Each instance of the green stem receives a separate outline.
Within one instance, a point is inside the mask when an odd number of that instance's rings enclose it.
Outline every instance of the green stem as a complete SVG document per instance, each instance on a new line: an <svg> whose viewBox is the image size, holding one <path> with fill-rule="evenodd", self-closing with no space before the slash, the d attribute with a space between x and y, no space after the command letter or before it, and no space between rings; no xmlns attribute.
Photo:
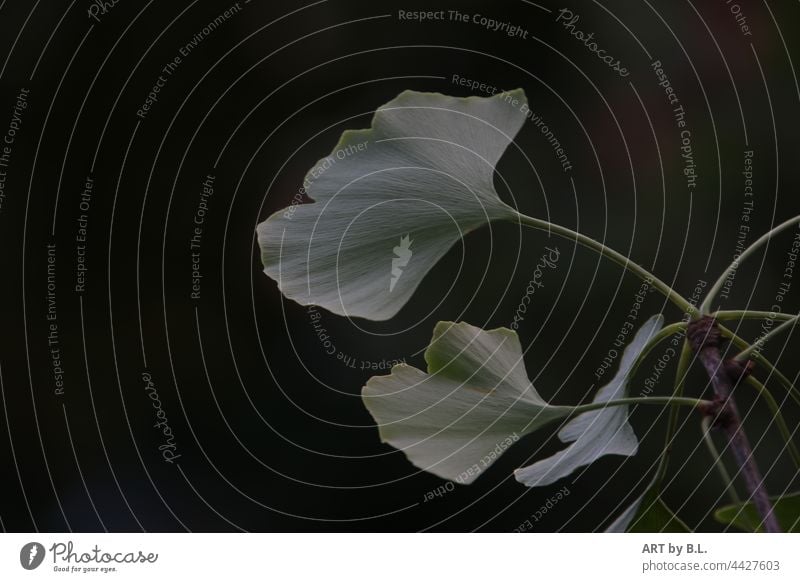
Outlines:
<svg viewBox="0 0 800 582"><path fill-rule="evenodd" d="M752 352L753 360L755 361L766 370L769 376L774 376L779 383L785 388L796 404L800 405L800 393L790 380L781 372L768 360L764 356L757 352ZM741 349L746 349L751 345L746 341L724 326L720 325L719 328L723 336L731 340L735 345Z"/></svg>
<svg viewBox="0 0 800 582"><path fill-rule="evenodd" d="M733 358L739 361L744 361L751 358L751 354L760 353L767 341L787 329L794 326L798 321L798 316L794 316L790 319L785 321L775 328L761 337L754 343L741 351L741 352Z"/></svg>
<svg viewBox="0 0 800 582"><path fill-rule="evenodd" d="M522 224L540 230L555 234L578 243L599 253L650 284L680 309L687 313L694 314L696 310L692 304L668 285L657 277L625 256L590 237L577 232L565 227L542 220L519 214L519 219Z"/></svg>
<svg viewBox="0 0 800 582"><path fill-rule="evenodd" d="M792 438L792 434L789 429L781 412L778 403L767 388L758 380L750 374L745 380L758 391L760 397L764 399L770 411L788 449L796 468L800 469L800 454Z"/></svg>
<svg viewBox="0 0 800 582"><path fill-rule="evenodd" d="M728 277L737 270L742 263L751 256L762 246L768 243L772 237L778 234L793 225L800 222L800 216L795 216L770 230L755 241L736 259L733 261L717 280L708 293L700 307L700 312L707 315L711 311L710 307L716 296L723 286Z"/></svg>
<svg viewBox="0 0 800 582"><path fill-rule="evenodd" d="M635 377L641 363L652 351L659 343L677 334L685 331L687 323L683 322L676 322L661 329L658 333L651 337L649 341L638 355L632 365L630 370L626 376L629 380Z"/></svg>
<svg viewBox="0 0 800 582"><path fill-rule="evenodd" d="M574 413L578 414L616 406L643 404L651 404L681 406L690 406L696 408L702 406L707 406L712 403L706 400L684 397L670 397L630 397L612 400L604 402L595 402L574 407Z"/></svg>
<svg viewBox="0 0 800 582"><path fill-rule="evenodd" d="M719 321L737 320L744 319L771 319L783 321L794 319L796 316L788 314L770 312L766 311L738 310L733 310L731 311L717 311L711 314L711 316Z"/></svg>
<svg viewBox="0 0 800 582"><path fill-rule="evenodd" d="M726 486L726 492L729 496L734 504L742 502L735 489L734 483L723 462L714 443L710 433L711 425L711 417L707 416L701 420L701 425L704 441L714 461L716 467L722 479Z"/></svg>
<svg viewBox="0 0 800 582"><path fill-rule="evenodd" d="M678 416L678 409L673 407L670 411L665 440L664 448L661 455L654 479L654 487L659 490L666 474L673 441L677 430ZM673 397L681 398L684 391L684 387L685 379L692 361L693 355L691 348L687 340L684 341L676 371L673 393Z"/></svg>

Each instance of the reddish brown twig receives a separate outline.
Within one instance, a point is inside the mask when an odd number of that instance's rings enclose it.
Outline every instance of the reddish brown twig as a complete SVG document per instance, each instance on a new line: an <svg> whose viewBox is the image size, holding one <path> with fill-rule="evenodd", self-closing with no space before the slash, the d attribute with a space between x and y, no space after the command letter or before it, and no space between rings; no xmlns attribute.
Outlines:
<svg viewBox="0 0 800 582"><path fill-rule="evenodd" d="M732 360L722 360L720 349L720 333L716 322L713 318L706 316L690 323L687 329L687 336L693 349L702 363L711 381L715 396L712 404L702 411L712 419L712 427L720 429L728 437L728 446L738 465L748 493L761 517L765 532L781 532L750 444L742 428L741 419L733 394L735 387L750 373L752 365L749 361L745 364Z"/></svg>

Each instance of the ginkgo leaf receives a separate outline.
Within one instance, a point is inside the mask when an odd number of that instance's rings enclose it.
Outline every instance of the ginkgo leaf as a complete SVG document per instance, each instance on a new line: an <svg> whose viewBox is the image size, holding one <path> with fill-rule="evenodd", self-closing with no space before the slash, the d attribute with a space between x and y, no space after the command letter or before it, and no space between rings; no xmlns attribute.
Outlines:
<svg viewBox="0 0 800 582"><path fill-rule="evenodd" d="M276 280L283 295L303 305L316 304L337 314L379 320L390 319L407 302L427 272L465 234L495 219L517 220L518 213L499 199L493 184L494 168L524 122L526 98L522 89L488 98L458 98L437 94L406 91L376 111L369 130L346 131L332 153L321 160L307 175L304 186L314 203L295 205L276 213L258 226L258 237L265 274Z"/></svg>
<svg viewBox="0 0 800 582"><path fill-rule="evenodd" d="M552 421L565 418L571 414L573 407L551 405L544 401L531 384L525 371L520 343L516 332L503 328L488 331L463 323L441 322L436 326L432 342L425 354L428 373L407 365L394 366L390 375L370 378L362 392L365 405L376 421L382 441L402 450L415 466L444 478L469 484L522 436Z"/></svg>
<svg viewBox="0 0 800 582"><path fill-rule="evenodd" d="M651 486L638 498L605 530L609 533L687 533L692 531L665 503L655 488Z"/></svg>
<svg viewBox="0 0 800 582"><path fill-rule="evenodd" d="M638 441L628 421L628 406L620 406L583 413L565 425L558 434L561 441L572 445L547 458L515 471L516 479L526 485L532 487L549 485L604 455L617 455L630 456L635 455L638 449ZM600 389L594 398L593 402L605 402L626 397L628 376L632 367L652 336L661 329L664 319L660 316L653 316L640 328L622 354L618 370L611 382Z"/></svg>

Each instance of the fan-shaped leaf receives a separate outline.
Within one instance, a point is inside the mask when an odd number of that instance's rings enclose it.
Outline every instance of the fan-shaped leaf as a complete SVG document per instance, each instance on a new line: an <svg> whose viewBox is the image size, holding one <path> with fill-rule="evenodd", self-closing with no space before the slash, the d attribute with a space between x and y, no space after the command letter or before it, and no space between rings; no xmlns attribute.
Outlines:
<svg viewBox="0 0 800 582"><path fill-rule="evenodd" d="M284 295L302 304L317 304L335 313L377 320L391 319L408 300L424 276L449 249L468 232L496 219L516 219L517 213L499 199L493 185L494 167L525 120L523 90L486 98L458 98L435 94L406 91L376 111L370 130L346 131L331 155L320 161L306 176L305 189L315 203L292 206L271 216L257 227L265 273L277 281Z"/></svg>
<svg viewBox="0 0 800 582"><path fill-rule="evenodd" d="M611 454L629 456L635 455L638 449L638 441L628 421L628 406L619 406L581 414L564 426L559 433L559 440L572 445L547 458L515 471L515 478L529 487L545 486L571 474L574 470L591 463L602 456ZM594 398L594 402L605 402L625 397L627 393L627 383L630 370L652 336L659 331L663 324L663 319L660 315L649 319L638 331L622 355L618 371L610 383L600 389Z"/></svg>
<svg viewBox="0 0 800 582"><path fill-rule="evenodd" d="M394 366L390 375L370 378L362 393L365 404L378 425L382 440L403 451L414 465L444 478L469 484L520 437L556 419L567 418L573 407L551 405L544 401L531 384L525 372L521 347L516 333L504 328L488 331L463 323L440 322L436 327L433 339L425 355L428 366L428 373L407 365Z"/></svg>

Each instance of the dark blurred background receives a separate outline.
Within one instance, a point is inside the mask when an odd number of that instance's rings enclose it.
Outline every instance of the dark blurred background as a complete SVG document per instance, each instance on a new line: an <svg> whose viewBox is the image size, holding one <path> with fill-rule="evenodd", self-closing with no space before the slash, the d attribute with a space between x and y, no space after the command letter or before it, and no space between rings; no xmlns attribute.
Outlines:
<svg viewBox="0 0 800 582"><path fill-rule="evenodd" d="M382 444L358 393L372 373L325 354L305 308L281 298L274 282L262 274L254 232L256 224L291 202L310 166L333 149L343 129L367 127L373 111L406 88L464 96L477 92L453 82L454 75L501 89L522 88L568 154L572 169L565 172L540 130L528 122L498 167L501 196L524 212L570 226L625 252L688 297L700 281L711 283L732 259L746 223L745 243L800 211L798 159L798 4L740 0L738 18L725 1L458 2L471 21L401 21L398 10L453 10L455 3L210 1L30 2L0 2L0 134L15 126L0 208L1 313L0 521L6 531L513 531L565 485L571 493L536 524L533 531L593 531L605 528L645 487L663 443L666 419L658 407L637 407L631 418L643 446L635 458L608 457L548 488L527 489L512 479L511 470L560 448L551 430L524 438L473 484L424 501L443 481L413 468L401 453ZM339 352L359 362L401 359L424 369L422 355L436 321L457 319L486 327L508 326L545 247L558 245L562 260L545 277L520 328L529 374L542 395L563 404L591 399L598 369L634 302L641 283L610 263L568 242L504 224L472 233L428 275L410 303L391 322L352 322L325 312L321 321ZM727 499L700 438L699 417L682 414L665 499L693 528L718 532L710 510ZM783 276L793 230L739 270L723 309L771 309ZM745 389L737 396L771 493L795 488L792 464L762 401ZM686 113L697 185L689 190L675 115L652 64L659 61ZM580 16L575 28L589 33L630 71L624 78L605 65L556 20L562 7ZM214 176L200 243L200 298L193 298L191 237L206 177ZM789 337L765 351L791 380L798 374L797 341ZM471 22L476 14L521 27L525 35L512 37ZM683 314L651 293L641 312L678 320ZM800 416L778 383L768 381L793 428ZM630 388L638 396L664 352L658 349ZM744 196L744 157L752 150L753 197ZM666 369L652 394L670 394L673 368ZM781 305L786 312L798 310L798 279ZM703 394L705 379L695 371L686 391ZM761 333L758 320L738 327L750 339ZM156 102L136 116L162 75ZM63 391L55 384L54 355L63 373ZM93 181L88 206L80 207L88 177ZM166 450L163 428L165 421L174 436ZM86 286L76 292L81 258ZM747 223L741 218L747 201L753 202Z"/></svg>

